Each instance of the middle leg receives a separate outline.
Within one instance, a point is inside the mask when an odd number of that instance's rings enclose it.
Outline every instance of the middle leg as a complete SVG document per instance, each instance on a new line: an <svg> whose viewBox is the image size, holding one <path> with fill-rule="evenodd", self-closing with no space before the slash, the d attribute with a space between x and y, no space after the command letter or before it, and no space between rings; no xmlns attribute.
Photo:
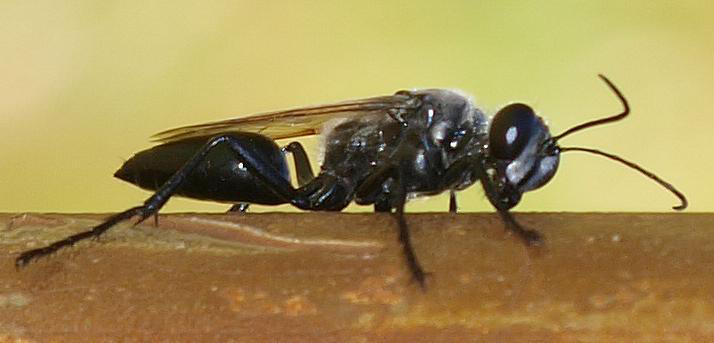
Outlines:
<svg viewBox="0 0 714 343"><path fill-rule="evenodd" d="M358 189L356 195L358 199L373 199L376 195L375 208L388 204L389 208L387 210L395 209L394 216L397 222L399 233L399 241L402 247L404 258L413 278L424 291L426 288L426 274L418 260L411 241L411 237L404 213L407 194L405 187L402 181L400 169L398 165L388 165L379 169L369 177L363 183ZM387 201L380 204L376 201Z"/></svg>

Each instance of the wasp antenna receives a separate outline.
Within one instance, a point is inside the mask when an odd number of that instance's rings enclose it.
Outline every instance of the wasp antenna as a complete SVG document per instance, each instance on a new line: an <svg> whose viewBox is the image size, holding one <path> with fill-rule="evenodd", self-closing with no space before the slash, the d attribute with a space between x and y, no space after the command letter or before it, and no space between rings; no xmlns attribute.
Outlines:
<svg viewBox="0 0 714 343"><path fill-rule="evenodd" d="M674 194L680 200L681 204L673 207L672 208L679 211L683 210L688 206L688 202L685 196L671 184L663 180L651 172L630 161L624 159L618 156L594 149L579 147L561 147L560 152L575 151L579 151L586 152L602 156L619 162L629 167L638 171L656 182Z"/></svg>
<svg viewBox="0 0 714 343"><path fill-rule="evenodd" d="M591 127L607 123L618 121L624 118L629 114L630 110L629 105L626 99L620 91L608 78L601 74L597 74L608 86L615 94L623 105L623 111L619 114L612 116L587 122L573 127L558 135L553 137L552 140L555 142L564 137L575 132Z"/></svg>

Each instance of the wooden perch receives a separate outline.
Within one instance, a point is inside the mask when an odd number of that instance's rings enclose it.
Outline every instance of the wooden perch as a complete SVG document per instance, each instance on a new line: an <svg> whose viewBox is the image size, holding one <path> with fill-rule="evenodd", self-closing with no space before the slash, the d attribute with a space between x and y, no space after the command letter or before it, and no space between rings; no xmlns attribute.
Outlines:
<svg viewBox="0 0 714 343"><path fill-rule="evenodd" d="M431 273L426 292L411 282L397 241L395 223L390 214L298 213L271 213L238 215L181 214L160 216L157 228L151 219L133 229L129 223L112 229L100 242L88 241L38 261L19 271L14 268L14 259L21 250L38 247L97 224L103 215L0 214L0 242L3 260L0 266L0 340L61 341L154 340L171 341L466 341L567 341L714 340L714 216L710 214L565 214L561 213L515 214L526 227L539 229L545 236L545 247L527 249L519 239L505 232L496 214L411 214L407 216L416 252L424 268Z"/></svg>

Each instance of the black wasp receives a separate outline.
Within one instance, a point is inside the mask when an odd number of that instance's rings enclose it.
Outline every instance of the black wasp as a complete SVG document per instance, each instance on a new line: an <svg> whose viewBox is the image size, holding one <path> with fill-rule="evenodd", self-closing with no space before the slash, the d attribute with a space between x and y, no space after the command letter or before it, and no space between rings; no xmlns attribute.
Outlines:
<svg viewBox="0 0 714 343"><path fill-rule="evenodd" d="M73 235L44 247L23 252L16 260L17 267L88 238L99 236L118 223L134 217L140 222L156 214L172 195L232 203L242 211L248 203L272 205L289 203L300 209L318 211L340 211L353 201L362 205L373 205L377 212L394 212L406 261L414 279L424 288L425 274L412 248L404 211L405 202L411 196L451 192L450 211L457 211L455 191L465 189L479 180L488 199L500 215L506 226L528 245L538 245L542 240L538 232L522 227L508 211L520 202L523 193L541 187L553 177L559 164L560 152L583 151L607 157L639 171L674 193L682 203L673 209L681 210L687 207L687 199L670 184L638 166L617 156L594 149L558 146L559 139L582 129L623 119L629 112L628 102L610 80L599 75L623 104L622 113L576 126L553 137L542 119L527 104L515 103L503 107L491 120L465 96L451 90L437 89L398 92L391 95L263 114L179 128L162 132L153 137L162 144L138 153L124 164L114 176L156 192L144 204L114 215L90 230ZM293 142L281 149L274 140L319 134L323 134L324 150L320 172L315 176L300 142ZM286 152L292 153L299 187L291 185Z"/></svg>

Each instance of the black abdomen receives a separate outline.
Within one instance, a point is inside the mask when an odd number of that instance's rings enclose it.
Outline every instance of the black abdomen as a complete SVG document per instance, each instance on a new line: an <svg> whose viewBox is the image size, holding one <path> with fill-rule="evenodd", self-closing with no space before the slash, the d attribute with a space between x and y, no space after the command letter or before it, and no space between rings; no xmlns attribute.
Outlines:
<svg viewBox="0 0 714 343"><path fill-rule="evenodd" d="M218 145L211 150L207 156L187 178L177 192L178 195L199 199L232 203L245 202L270 205L286 203L282 199L269 190L262 181L249 172L237 155L226 145ZM137 153L116 172L114 176L148 190L156 190L184 165L211 137L197 137L160 145ZM286 180L290 179L288 167L284 155L277 144L267 137L253 133L231 133L234 137L238 138L251 153L261 156L274 167Z"/></svg>

